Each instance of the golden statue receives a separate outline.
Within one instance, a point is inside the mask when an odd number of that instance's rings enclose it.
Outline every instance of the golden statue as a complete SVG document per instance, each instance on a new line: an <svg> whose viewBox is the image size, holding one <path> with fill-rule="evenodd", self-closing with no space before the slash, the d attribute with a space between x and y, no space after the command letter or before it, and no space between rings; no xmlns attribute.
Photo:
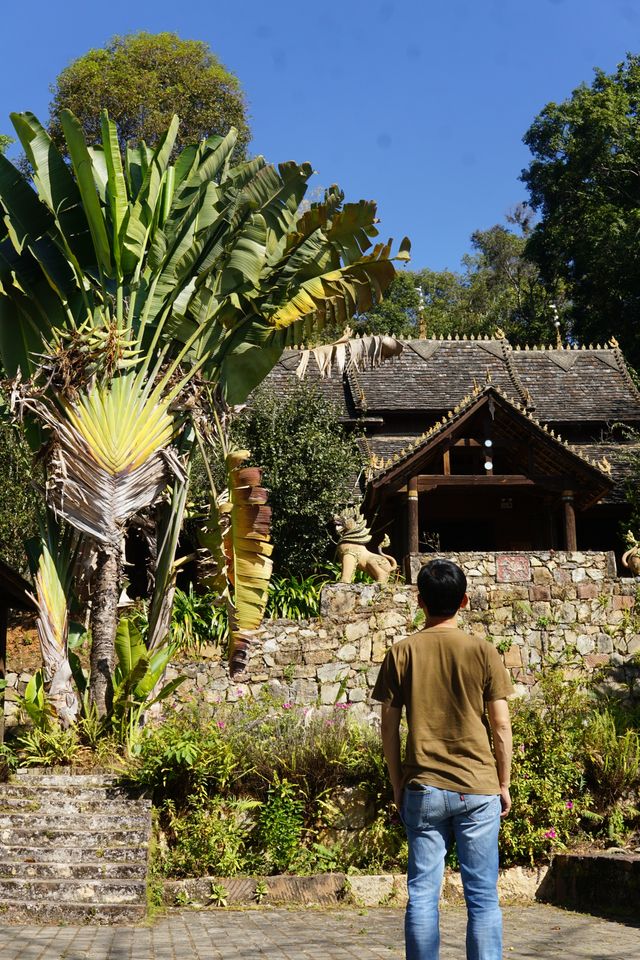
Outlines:
<svg viewBox="0 0 640 960"><path fill-rule="evenodd" d="M391 556L382 552L382 547L389 546L389 539L386 535L378 548L378 552L372 552L366 546L371 540L371 533L359 508L352 506L333 518L339 538L336 554L336 558L341 565L341 583L351 583L358 568L368 574L378 583L386 583L397 566L395 559Z"/></svg>

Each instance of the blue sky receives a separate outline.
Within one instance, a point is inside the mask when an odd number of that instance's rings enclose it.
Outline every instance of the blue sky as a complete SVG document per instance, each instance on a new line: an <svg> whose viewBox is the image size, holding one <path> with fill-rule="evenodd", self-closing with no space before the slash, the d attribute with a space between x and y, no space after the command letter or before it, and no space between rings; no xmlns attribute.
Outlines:
<svg viewBox="0 0 640 960"><path fill-rule="evenodd" d="M350 199L377 199L383 237L409 235L413 246L413 267L457 268L473 230L497 223L526 194L518 177L529 156L521 138L538 111L549 101L565 99L580 82L590 83L595 65L611 72L628 51L640 53L640 0L344 0L334 3L192 0L184 4L162 0L112 0L104 5L73 0L4 4L0 37L0 132L12 133L8 112L29 109L45 120L48 113L49 87L61 69L71 60L115 35L140 30L173 30L183 37L205 40L228 68L238 75L246 92L254 137L252 150L274 160L310 160L318 174L314 182L321 187L338 181Z"/></svg>

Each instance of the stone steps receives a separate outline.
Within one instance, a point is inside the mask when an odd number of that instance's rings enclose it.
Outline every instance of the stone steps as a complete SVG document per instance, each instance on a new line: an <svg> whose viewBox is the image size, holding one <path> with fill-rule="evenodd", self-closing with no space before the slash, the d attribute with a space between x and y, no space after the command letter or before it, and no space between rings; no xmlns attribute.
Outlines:
<svg viewBox="0 0 640 960"><path fill-rule="evenodd" d="M7 784L0 785L0 920L9 922L130 923L142 919L146 911L146 883L148 850L151 828L150 801L138 794L130 794L119 787L112 775L72 775L55 772L33 772L21 772Z"/></svg>
<svg viewBox="0 0 640 960"><path fill-rule="evenodd" d="M59 862L59 860L48 862L0 861L0 880L25 878L30 879L111 879L126 880L133 879L145 881L146 875L146 863L137 861L130 863L104 861L99 859L87 860L83 858L82 862Z"/></svg>

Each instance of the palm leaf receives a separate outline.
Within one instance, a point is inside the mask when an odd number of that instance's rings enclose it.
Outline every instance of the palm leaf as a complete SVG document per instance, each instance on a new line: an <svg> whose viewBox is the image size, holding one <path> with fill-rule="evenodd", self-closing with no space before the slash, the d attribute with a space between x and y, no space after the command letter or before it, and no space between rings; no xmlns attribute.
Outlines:
<svg viewBox="0 0 640 960"><path fill-rule="evenodd" d="M104 545L119 543L124 523L135 513L157 500L173 475L184 476L183 468L169 446L177 428L169 409L171 395L160 397L153 391L142 373L118 376L107 386L96 386L75 402L66 402L60 410L51 404L26 399L22 402L48 426L54 437L49 493L58 513L76 528Z"/></svg>

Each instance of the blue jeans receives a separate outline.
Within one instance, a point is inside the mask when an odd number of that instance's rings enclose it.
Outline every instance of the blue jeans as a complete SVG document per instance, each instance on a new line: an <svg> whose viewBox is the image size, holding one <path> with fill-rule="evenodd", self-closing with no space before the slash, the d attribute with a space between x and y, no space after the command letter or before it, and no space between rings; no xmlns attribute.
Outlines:
<svg viewBox="0 0 640 960"><path fill-rule="evenodd" d="M408 866L408 903L405 922L406 960L439 960L439 901L446 853L453 837L456 842L467 909L466 960L502 960L502 921L497 892L498 866L498 836L501 807L500 796L463 794L415 783L403 792L402 817L407 833L409 849Z"/></svg>

